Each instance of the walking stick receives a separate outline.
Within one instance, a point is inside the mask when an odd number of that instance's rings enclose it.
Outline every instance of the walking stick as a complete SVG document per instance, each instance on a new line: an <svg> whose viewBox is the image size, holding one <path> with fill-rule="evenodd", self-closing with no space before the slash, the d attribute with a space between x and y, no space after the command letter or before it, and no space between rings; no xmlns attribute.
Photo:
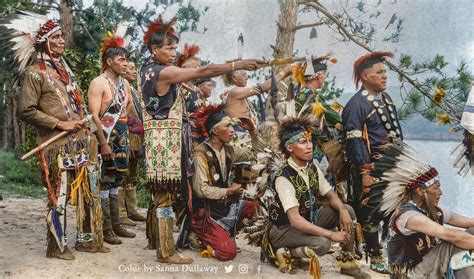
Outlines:
<svg viewBox="0 0 474 279"><path fill-rule="evenodd" d="M58 134L54 136L38 146L21 157L21 160L25 160L32 156L34 154L38 152L39 150L44 148L55 141L65 136L71 132L69 131L63 131ZM92 119L92 115L88 115L83 119L82 118L81 123L84 124L91 121Z"/></svg>

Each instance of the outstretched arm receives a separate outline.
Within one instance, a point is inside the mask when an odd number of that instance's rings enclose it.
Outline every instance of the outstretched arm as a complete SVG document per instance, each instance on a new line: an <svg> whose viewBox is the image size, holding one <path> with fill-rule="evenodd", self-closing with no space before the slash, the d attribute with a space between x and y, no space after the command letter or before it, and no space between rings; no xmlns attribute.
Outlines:
<svg viewBox="0 0 474 279"><path fill-rule="evenodd" d="M423 233L427 235L441 239L463 249L474 249L474 236L466 232L455 229L446 228L439 224L433 221L425 216L417 215L412 217L407 221L406 226L407 229Z"/></svg>
<svg viewBox="0 0 474 279"><path fill-rule="evenodd" d="M449 218L449 220L447 220L447 223L453 226L463 228L469 228L474 227L474 218L471 218L464 216L451 212Z"/></svg>

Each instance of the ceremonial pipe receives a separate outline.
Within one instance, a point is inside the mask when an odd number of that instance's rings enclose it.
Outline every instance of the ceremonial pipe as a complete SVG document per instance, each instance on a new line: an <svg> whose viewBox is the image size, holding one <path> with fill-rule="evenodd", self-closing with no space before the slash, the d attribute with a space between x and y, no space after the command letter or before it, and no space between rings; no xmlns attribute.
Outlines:
<svg viewBox="0 0 474 279"><path fill-rule="evenodd" d="M44 148L53 142L65 136L71 132L69 131L63 131L58 134L54 136L38 146L21 157L21 160L25 160L32 156L34 154L38 152L39 150ZM81 123L84 124L92 120L92 115L87 115L83 120L82 118Z"/></svg>

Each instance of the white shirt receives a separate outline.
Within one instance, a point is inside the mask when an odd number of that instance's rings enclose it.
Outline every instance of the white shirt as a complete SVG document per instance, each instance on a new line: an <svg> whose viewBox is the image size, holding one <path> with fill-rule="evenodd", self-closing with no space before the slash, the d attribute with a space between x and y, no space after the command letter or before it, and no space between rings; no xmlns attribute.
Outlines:
<svg viewBox="0 0 474 279"><path fill-rule="evenodd" d="M275 189L278 194L285 213L291 208L295 207L299 207L299 203L296 197L295 187L292 184L286 177L280 176L275 181ZM316 166L318 173L319 191L318 189L320 195L325 196L332 188L328 181L325 179L324 174L320 168ZM295 162L290 158L288 160L288 165L297 171L297 172L304 180L307 188L309 188L309 177L307 171L308 165L301 167L297 166Z"/></svg>
<svg viewBox="0 0 474 279"><path fill-rule="evenodd" d="M419 212L417 211L411 210L404 213L399 216L396 222L396 225L399 231L404 235L411 235L416 233L418 232L406 228L406 225L410 218L414 217L415 216L422 216L427 218L426 216ZM449 210L441 209L443 213L443 222L445 223L449 223L449 220L451 216L451 212Z"/></svg>

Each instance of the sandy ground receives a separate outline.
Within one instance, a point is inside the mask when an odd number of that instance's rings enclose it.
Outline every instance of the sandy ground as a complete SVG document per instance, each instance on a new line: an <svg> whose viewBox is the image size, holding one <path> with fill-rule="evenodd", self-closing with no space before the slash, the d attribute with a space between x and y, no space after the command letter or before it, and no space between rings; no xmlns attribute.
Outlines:
<svg viewBox="0 0 474 279"><path fill-rule="evenodd" d="M143 250L146 244L145 229L145 223L140 223L135 227L127 227L138 235L133 239L122 239L124 244L115 246L107 245L112 251L107 254L77 252L73 249L75 238L75 215L72 208L68 208L68 226L67 231L70 238L68 245L77 259L73 261L65 261L45 258L46 244L46 199L30 199L6 197L0 203L0 278L8 277L21 278L74 278L78 277L87 278L95 277L104 278L146 278L150 277L171 278L205 278L212 277L216 278L229 277L262 278L310 278L307 271L299 270L293 275L284 274L268 263L261 263L259 259L259 248L247 245L241 234L237 239L237 244L242 250L233 261L225 262L220 262L214 259L201 258L194 251L184 250L184 255L194 258L194 263L189 265L168 265L155 262L155 250ZM322 278L350 278L339 273L331 255L327 255L321 258L322 272ZM372 278L389 278L371 272ZM145 213L146 209L140 209Z"/></svg>

